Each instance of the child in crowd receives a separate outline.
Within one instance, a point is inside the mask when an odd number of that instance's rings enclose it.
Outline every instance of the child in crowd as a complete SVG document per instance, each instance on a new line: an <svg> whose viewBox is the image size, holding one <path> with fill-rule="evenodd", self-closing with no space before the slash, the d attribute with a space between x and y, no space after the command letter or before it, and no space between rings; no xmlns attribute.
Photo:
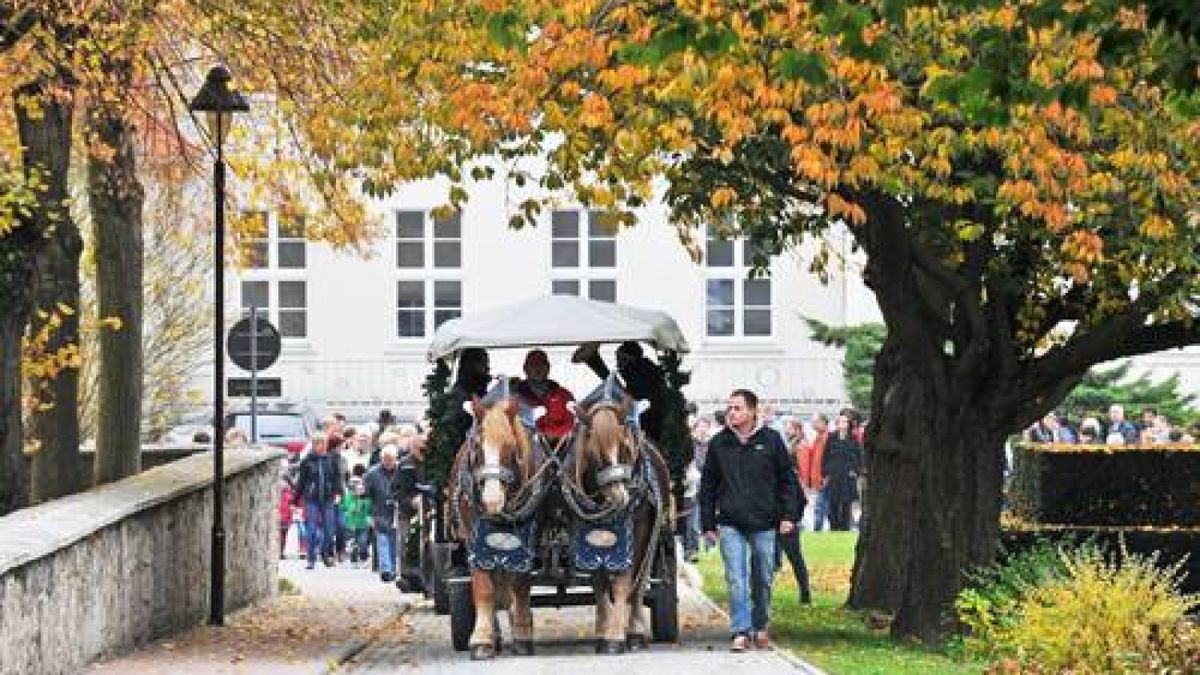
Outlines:
<svg viewBox="0 0 1200 675"><path fill-rule="evenodd" d="M286 559L286 552L287 536L293 522L293 499L294 495L288 472L288 465L285 459L282 467L279 483L280 499L278 507L278 513L279 519L278 523L279 531L280 560Z"/></svg>
<svg viewBox="0 0 1200 675"><path fill-rule="evenodd" d="M350 561L353 567L369 559L370 526L372 507L370 498L366 494L366 487L364 479L366 468L363 464L356 464L353 469L353 474L348 483L346 493L341 503L345 526L349 534L350 547Z"/></svg>

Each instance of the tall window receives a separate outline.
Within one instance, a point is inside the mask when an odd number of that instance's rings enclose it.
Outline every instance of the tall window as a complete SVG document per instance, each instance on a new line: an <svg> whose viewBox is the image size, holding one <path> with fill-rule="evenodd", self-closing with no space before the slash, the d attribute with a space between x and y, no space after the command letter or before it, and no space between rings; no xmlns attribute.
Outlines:
<svg viewBox="0 0 1200 675"><path fill-rule="evenodd" d="M557 210L551 213L551 293L562 295L585 295L591 299L613 302L617 299L616 275L617 257L615 224L606 223L601 211Z"/></svg>
<svg viewBox="0 0 1200 675"><path fill-rule="evenodd" d="M243 260L247 269L267 269L270 265L270 229L268 219L268 213L264 211L254 211L243 214L247 222L246 231L253 234L244 238L242 248Z"/></svg>
<svg viewBox="0 0 1200 675"><path fill-rule="evenodd" d="M429 212L420 210L397 211L396 233L397 295L397 336L401 338L425 338L444 322L462 315L462 227L460 213L446 218L433 218Z"/></svg>
<svg viewBox="0 0 1200 675"><path fill-rule="evenodd" d="M247 313L254 306L264 318L268 318L277 327L282 338L307 338L307 313L306 280L243 280L241 284L241 307Z"/></svg>
<svg viewBox="0 0 1200 675"><path fill-rule="evenodd" d="M242 275L240 304L245 311L255 307L279 329L282 338L307 338L307 295L306 290L307 246L303 217L273 217L265 211L246 212L245 217L254 219L250 226L257 236L243 240L243 257L246 267Z"/></svg>
<svg viewBox="0 0 1200 675"><path fill-rule="evenodd" d="M706 245L706 335L713 337L768 336L772 335L772 291L770 278L749 278L754 255L747 239L723 240L709 236Z"/></svg>
<svg viewBox="0 0 1200 675"><path fill-rule="evenodd" d="M279 307L278 312L278 328L282 337L293 337L302 338L307 336L307 320L306 281L279 281L278 286Z"/></svg>
<svg viewBox="0 0 1200 675"><path fill-rule="evenodd" d="M280 221L276 245L278 267L282 269L304 269L306 265L306 252L305 221L302 216Z"/></svg>

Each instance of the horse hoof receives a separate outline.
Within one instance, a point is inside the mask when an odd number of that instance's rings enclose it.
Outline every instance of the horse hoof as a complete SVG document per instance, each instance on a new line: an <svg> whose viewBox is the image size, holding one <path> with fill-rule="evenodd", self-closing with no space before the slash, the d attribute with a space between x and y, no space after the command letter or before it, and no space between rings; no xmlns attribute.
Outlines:
<svg viewBox="0 0 1200 675"><path fill-rule="evenodd" d="M627 642L628 648L632 651L648 649L649 643L647 637L643 634L632 634L627 637Z"/></svg>
<svg viewBox="0 0 1200 675"><path fill-rule="evenodd" d="M618 655L626 652L626 645L625 641L617 640L607 640L601 639L597 641L596 650L597 654L612 655Z"/></svg>
<svg viewBox="0 0 1200 675"><path fill-rule="evenodd" d="M522 640L520 641L514 641L511 647L512 653L516 656L532 656L534 653L534 648L532 640Z"/></svg>
<svg viewBox="0 0 1200 675"><path fill-rule="evenodd" d="M474 661L490 660L496 657L496 651L492 645L472 645L470 651L470 659Z"/></svg>

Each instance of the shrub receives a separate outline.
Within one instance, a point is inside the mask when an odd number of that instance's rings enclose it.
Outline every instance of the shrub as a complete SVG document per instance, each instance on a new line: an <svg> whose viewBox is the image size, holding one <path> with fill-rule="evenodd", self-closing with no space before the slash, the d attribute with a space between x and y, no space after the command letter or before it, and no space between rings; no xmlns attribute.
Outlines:
<svg viewBox="0 0 1200 675"><path fill-rule="evenodd" d="M1184 665L1195 655L1195 634L1185 621L1187 611L1198 606L1197 597L1178 592L1180 566L1157 568L1155 556L1140 556L1121 549L1113 556L1094 544L1055 548L1043 544L975 576L956 602L960 619L971 632L963 644L970 653L1003 663L1002 672L1094 673L1143 672L1150 666L1154 672L1189 672Z"/></svg>

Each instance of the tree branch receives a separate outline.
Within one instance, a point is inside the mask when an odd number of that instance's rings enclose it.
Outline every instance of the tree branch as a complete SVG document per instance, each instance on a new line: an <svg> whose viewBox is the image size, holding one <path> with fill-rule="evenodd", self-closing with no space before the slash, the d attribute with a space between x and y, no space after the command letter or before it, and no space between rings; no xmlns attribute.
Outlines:
<svg viewBox="0 0 1200 675"><path fill-rule="evenodd" d="M867 221L861 232L862 243L868 254L865 276L869 286L874 290L890 334L894 336L904 352L919 355L923 369L933 375L933 383L942 398L950 394L950 382L942 353L930 338L930 317L918 315L922 304L913 302L914 297L920 294L913 271L920 248L913 243L904 223L904 208L889 197L876 193L855 194L852 198L863 205L868 215Z"/></svg>
<svg viewBox="0 0 1200 675"><path fill-rule="evenodd" d="M31 30L38 20L38 15L34 11L26 9L17 11L10 2L0 3L0 52L8 51L26 34Z"/></svg>

